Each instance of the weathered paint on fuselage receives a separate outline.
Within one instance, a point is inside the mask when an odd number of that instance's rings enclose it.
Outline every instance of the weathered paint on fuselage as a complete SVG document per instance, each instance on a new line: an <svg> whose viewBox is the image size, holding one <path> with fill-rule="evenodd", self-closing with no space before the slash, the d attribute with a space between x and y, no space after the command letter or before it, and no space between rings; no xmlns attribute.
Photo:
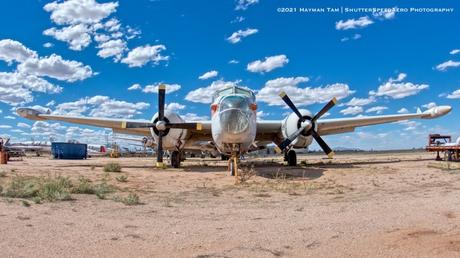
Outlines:
<svg viewBox="0 0 460 258"><path fill-rule="evenodd" d="M257 126L256 119L256 108L255 97L253 93L237 87L231 87L235 90L228 92L215 96L215 97L211 106L212 112L211 120L212 120L211 128L213 140L217 148L221 153L230 154L233 152L240 153L247 152L254 141L256 136L256 130Z"/></svg>

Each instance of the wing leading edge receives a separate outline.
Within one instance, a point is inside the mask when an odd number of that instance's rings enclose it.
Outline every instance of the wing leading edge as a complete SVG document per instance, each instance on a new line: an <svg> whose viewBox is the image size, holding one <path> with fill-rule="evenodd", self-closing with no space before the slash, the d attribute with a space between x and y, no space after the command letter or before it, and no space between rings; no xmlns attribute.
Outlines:
<svg viewBox="0 0 460 258"><path fill-rule="evenodd" d="M16 111L20 116L28 119L41 121L50 120L60 121L78 124L100 127L106 128L110 128L116 133L132 134L134 135L151 136L150 128L126 128L127 123L144 125L142 124L150 123L150 121L146 120L119 119L87 117L73 116L60 115L46 114L34 109L28 108L18 108ZM199 122L203 124L201 132L205 131L210 130L210 122L205 121L203 122Z"/></svg>

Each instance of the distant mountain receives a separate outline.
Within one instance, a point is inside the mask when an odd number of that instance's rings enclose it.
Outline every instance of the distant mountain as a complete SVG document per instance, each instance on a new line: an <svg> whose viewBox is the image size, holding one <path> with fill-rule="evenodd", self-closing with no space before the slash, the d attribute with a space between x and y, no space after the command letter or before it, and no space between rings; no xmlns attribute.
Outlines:
<svg viewBox="0 0 460 258"><path fill-rule="evenodd" d="M350 151L354 152L363 151L362 149L356 148L340 147L341 146L337 147L336 147L332 149L336 152L346 152Z"/></svg>

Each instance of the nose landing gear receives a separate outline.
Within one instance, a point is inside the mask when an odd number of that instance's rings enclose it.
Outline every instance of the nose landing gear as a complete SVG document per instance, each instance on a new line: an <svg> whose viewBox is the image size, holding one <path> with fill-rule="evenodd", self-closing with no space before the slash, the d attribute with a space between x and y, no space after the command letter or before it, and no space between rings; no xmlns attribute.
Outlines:
<svg viewBox="0 0 460 258"><path fill-rule="evenodd" d="M231 176L239 177L238 176L238 162L239 158L237 154L236 153L232 153L231 157L228 160L228 170Z"/></svg>

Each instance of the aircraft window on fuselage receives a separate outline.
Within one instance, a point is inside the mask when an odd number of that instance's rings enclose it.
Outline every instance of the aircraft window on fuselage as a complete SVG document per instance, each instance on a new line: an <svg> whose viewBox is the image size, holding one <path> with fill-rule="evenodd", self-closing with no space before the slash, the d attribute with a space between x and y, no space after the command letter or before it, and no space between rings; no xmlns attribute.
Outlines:
<svg viewBox="0 0 460 258"><path fill-rule="evenodd" d="M220 109L223 110L231 109L235 108L243 110L248 110L249 108L249 103L247 98L243 96L233 95L232 95L225 97L221 102Z"/></svg>

